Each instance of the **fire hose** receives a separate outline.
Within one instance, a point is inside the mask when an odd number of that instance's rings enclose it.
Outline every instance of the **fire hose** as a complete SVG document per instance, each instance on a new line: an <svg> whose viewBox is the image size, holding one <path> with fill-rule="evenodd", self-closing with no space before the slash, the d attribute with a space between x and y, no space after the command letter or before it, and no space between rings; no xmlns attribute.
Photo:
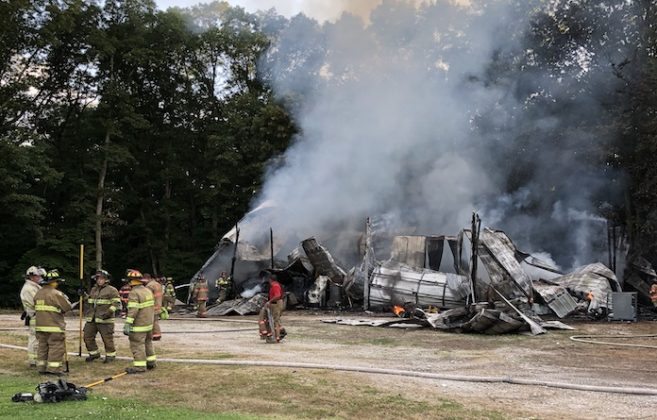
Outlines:
<svg viewBox="0 0 657 420"><path fill-rule="evenodd" d="M642 348L657 349L657 345L638 344L628 343L623 343L595 340L598 339L618 339L641 338L657 338L657 334L647 334L645 335L576 335L568 337L573 341L590 344L594 344L629 347Z"/></svg>
<svg viewBox="0 0 657 420"><path fill-rule="evenodd" d="M296 362L256 361L250 360L241 361L235 360L195 359L158 358L158 362L209 365L236 366L263 367L270 368L274 367L339 371L388 375L460 382L485 383L503 383L517 385L539 386L562 389L595 392L636 395L657 395L657 388L604 386L577 384L563 382L543 381L530 379L516 378L508 376L479 376L451 375L396 369L375 368L367 367ZM25 347L4 344L0 343L0 348L20 350L26 350ZM125 357L117 357L117 359L129 361L133 358Z"/></svg>
<svg viewBox="0 0 657 420"><path fill-rule="evenodd" d="M183 331L185 330L177 331L163 331L163 333L168 334L206 334L217 333L238 332L249 331L253 332L258 330L254 328L240 328L238 329L223 329L219 330L189 331ZM22 328L0 328L0 331L26 331ZM123 334L115 333L114 336L123 336ZM75 331L70 329L67 331Z"/></svg>

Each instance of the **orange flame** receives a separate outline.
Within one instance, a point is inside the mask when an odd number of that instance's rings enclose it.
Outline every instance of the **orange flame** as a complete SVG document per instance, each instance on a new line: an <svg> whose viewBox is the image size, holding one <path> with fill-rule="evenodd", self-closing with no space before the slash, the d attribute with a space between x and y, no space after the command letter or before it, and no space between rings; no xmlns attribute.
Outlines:
<svg viewBox="0 0 657 420"><path fill-rule="evenodd" d="M586 300L591 301L593 300L594 296L592 292L590 290L586 295Z"/></svg>
<svg viewBox="0 0 657 420"><path fill-rule="evenodd" d="M404 314L405 310L402 306L394 305L392 309L392 310L394 314L401 317Z"/></svg>

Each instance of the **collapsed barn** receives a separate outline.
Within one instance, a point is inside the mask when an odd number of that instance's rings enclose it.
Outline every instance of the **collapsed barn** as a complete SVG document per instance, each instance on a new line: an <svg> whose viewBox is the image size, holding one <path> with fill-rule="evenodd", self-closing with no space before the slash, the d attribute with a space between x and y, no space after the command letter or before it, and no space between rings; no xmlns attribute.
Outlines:
<svg viewBox="0 0 657 420"><path fill-rule="evenodd" d="M602 263L592 263L564 273L550 263L517 249L513 242L504 232L488 228L480 229L479 217L474 214L472 226L453 236L391 235L373 234L372 225L368 219L365 233L353 236L361 261L349 269L333 257L327 248L311 237L298 242L284 259L280 258L289 239L276 239L270 229L263 229L263 215L268 206L262 206L248 215L221 239L214 253L192 279L192 285L201 274L207 279L210 292L209 315L247 314L257 312L267 299L260 274L264 270L275 274L285 288L287 308L334 308L397 313L397 321L364 322L369 325L413 324L446 330L487 333L503 333L529 330L534 334L544 333L546 328L570 328L559 321L544 321L540 316L546 315L562 319L575 314L585 314L590 318L636 320L637 291L645 300L651 281L657 278L654 271L642 261L627 264L632 267L629 285L635 292L624 292L614 272ZM216 280L221 272L230 272L234 282L235 299L213 304L218 295ZM269 233L267 240L254 243L239 239L242 227L256 228ZM339 323L360 322L345 320L332 320ZM389 255L387 259L377 259L382 254Z"/></svg>

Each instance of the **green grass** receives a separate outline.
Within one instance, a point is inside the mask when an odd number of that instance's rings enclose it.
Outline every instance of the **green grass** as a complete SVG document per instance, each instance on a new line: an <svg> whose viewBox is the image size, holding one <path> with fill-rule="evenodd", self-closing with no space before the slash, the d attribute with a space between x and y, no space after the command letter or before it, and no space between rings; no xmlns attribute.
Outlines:
<svg viewBox="0 0 657 420"><path fill-rule="evenodd" d="M10 401L13 395L20 392L34 392L36 384L26 379L8 376L1 376L0 381L0 419L7 419L18 420L22 419L31 420L36 418L53 419L86 419L94 417L101 419L156 419L160 420L185 418L192 419L254 419L258 417L232 413L218 413L214 414L176 407L172 408L149 405L135 400L108 398L91 391L87 401L67 401L56 403L45 403L25 402L17 403Z"/></svg>
<svg viewBox="0 0 657 420"><path fill-rule="evenodd" d="M86 418L109 419L237 419L268 418L283 419L374 418L401 417L409 419L503 419L507 415L481 407L448 399L433 384L419 385L400 379L399 386L378 376L308 369L231 366L206 366L158 362L158 368L143 375L128 375L94 388L88 401L72 401L53 404L13 403L10 398L17 392L34 392L37 383L53 379L42 377L27 368L25 351L0 349L0 419L65 419ZM69 381L81 386L112 375L130 363L122 361L110 365L84 362L84 358L71 357ZM222 352L195 351L169 344L158 347L160 357L169 357L175 354L185 358L240 359L239 355ZM396 334L392 337L382 337L373 331L363 337L349 337L344 339L385 346L402 343L403 334ZM0 334L0 343L25 342L25 338L9 333ZM128 354L127 342L118 340L119 354ZM78 345L73 338L68 341L69 349Z"/></svg>

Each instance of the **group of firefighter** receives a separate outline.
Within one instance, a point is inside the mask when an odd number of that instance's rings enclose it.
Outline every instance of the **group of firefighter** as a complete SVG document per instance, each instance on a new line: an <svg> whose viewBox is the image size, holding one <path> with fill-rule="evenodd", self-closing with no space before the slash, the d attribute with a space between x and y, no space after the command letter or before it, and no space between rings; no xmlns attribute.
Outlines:
<svg viewBox="0 0 657 420"><path fill-rule="evenodd" d="M152 342L162 338L158 320L168 318L168 313L175 301L175 292L171 278L154 278L135 269L128 269L123 280L125 284L120 292L110 284L110 274L104 270L98 270L92 277L96 284L88 291L82 288L78 290L83 306L85 321L83 337L88 352L87 363L102 358L95 338L99 333L106 349L103 363L112 363L116 357L116 348L114 342L114 325L117 312L121 311L124 321L123 333L128 336L130 347L133 357L133 365L125 369L128 374L141 373L156 367L156 356ZM49 270L33 266L27 269L25 283L20 294L23 306L25 324L29 326L28 351L28 363L42 374L61 375L67 358L64 314L72 310L68 297L57 288L65 281L57 270Z"/></svg>
<svg viewBox="0 0 657 420"><path fill-rule="evenodd" d="M203 273L200 273L190 289L190 296L194 302L197 309L197 317L202 318L207 318L207 303L209 299L209 291L207 282ZM226 272L222 272L215 282L219 292L216 303L221 303L227 300L232 295L232 281Z"/></svg>
<svg viewBox="0 0 657 420"><path fill-rule="evenodd" d="M127 269L123 279L124 285L120 291L110 284L111 276L106 270L97 270L92 277L96 284L88 291L82 288L78 290L85 319L83 337L88 354L85 360L89 362L102 358L95 338L99 333L106 349L103 363L112 363L116 357L116 348L114 342L114 327L117 311L124 320L123 332L128 338L134 364L124 370L129 374L143 373L156 367L156 357L153 342L161 339L160 319L167 319L175 301L175 290L171 278L154 278L135 269ZM23 319L29 328L28 347L28 363L41 374L62 375L67 358L64 314L72 310L68 297L57 288L65 281L57 269L48 271L40 267L32 266L26 270L25 283L20 293L24 310ZM285 329L281 327L280 320L283 309L284 290L274 274L265 273L269 286L268 299L260 312L258 321L260 338L280 341L286 334ZM198 306L198 317L207 317L208 285L202 273L197 279L191 294ZM217 282L220 295L218 301L226 300L227 295L220 292L229 293L230 278L223 272ZM267 322L273 320L273 327Z"/></svg>

